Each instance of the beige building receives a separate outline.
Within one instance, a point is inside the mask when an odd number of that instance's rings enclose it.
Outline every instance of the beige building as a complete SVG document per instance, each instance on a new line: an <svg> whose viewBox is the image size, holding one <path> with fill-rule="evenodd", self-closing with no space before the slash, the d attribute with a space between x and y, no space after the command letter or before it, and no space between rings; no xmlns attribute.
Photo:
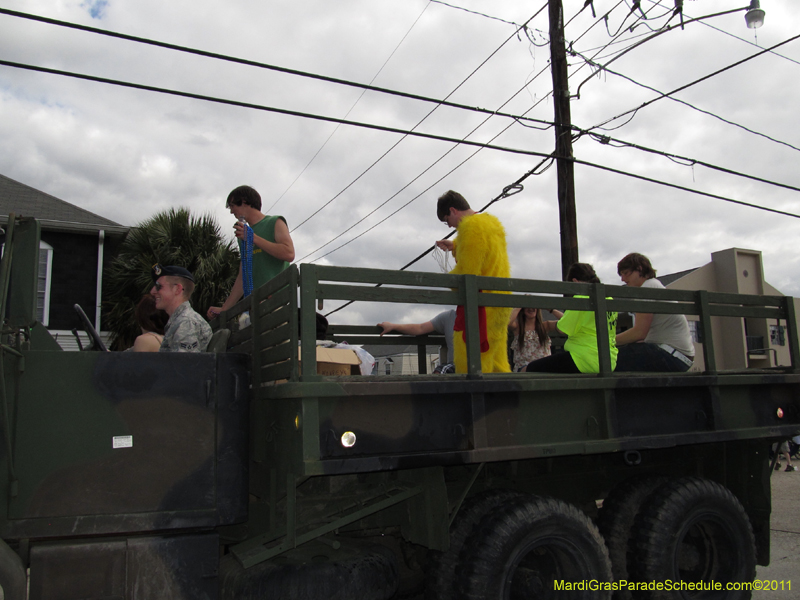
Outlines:
<svg viewBox="0 0 800 600"><path fill-rule="evenodd" d="M769 367L790 365L790 355L784 322L779 323L774 319L712 317L712 329L717 366L720 370ZM698 268L657 278L669 289L692 290L705 290L714 292L778 296L784 295L765 280L761 251L734 248L712 253L710 263ZM687 316L695 345L695 361L692 371L704 371L703 347L696 316ZM800 306L795 298L795 311Z"/></svg>
<svg viewBox="0 0 800 600"><path fill-rule="evenodd" d="M373 368L373 374L386 375L415 375L420 373L418 353L418 346L414 345L364 345L364 349L375 357L375 364ZM425 360L428 374L432 373L434 369L439 363L440 355L438 346L426 346Z"/></svg>

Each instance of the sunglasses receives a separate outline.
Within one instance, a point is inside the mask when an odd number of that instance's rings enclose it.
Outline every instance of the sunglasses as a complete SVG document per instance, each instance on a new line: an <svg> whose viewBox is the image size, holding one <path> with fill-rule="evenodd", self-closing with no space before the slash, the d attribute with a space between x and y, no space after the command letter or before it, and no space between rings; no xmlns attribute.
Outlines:
<svg viewBox="0 0 800 600"><path fill-rule="evenodd" d="M180 284L172 283L163 284L159 283L155 283L154 286L156 290L156 291L160 291L165 285L178 285Z"/></svg>

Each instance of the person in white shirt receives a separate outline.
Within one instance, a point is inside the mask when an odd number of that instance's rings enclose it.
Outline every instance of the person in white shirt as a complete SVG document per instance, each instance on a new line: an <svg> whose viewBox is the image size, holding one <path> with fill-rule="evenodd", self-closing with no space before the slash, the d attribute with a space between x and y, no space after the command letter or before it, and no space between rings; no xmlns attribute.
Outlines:
<svg viewBox="0 0 800 600"><path fill-rule="evenodd" d="M619 351L617 359L616 371L662 372L684 372L689 370L693 363L695 352L686 316L678 314L635 313L634 324L632 328L615 336ZM627 286L661 289L666 289L656 278L656 273L647 257L638 253L632 253L625 256L618 264L618 274Z"/></svg>

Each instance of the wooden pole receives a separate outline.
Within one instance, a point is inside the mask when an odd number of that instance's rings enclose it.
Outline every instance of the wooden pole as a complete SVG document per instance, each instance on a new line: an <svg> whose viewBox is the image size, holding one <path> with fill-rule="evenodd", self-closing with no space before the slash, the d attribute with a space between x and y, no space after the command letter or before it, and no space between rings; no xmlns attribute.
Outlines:
<svg viewBox="0 0 800 600"><path fill-rule="evenodd" d="M555 149L557 173L562 271L562 278L565 278L570 265L578 261L578 250L574 176L574 165L572 157L570 97L568 85L568 74L564 33L563 8L561 0L549 0L551 67L553 85L555 136L556 140Z"/></svg>

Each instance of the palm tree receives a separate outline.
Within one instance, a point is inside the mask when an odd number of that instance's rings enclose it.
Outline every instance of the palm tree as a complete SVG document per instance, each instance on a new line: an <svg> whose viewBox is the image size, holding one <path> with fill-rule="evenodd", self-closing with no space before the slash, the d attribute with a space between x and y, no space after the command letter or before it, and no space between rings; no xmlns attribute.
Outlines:
<svg viewBox="0 0 800 600"><path fill-rule="evenodd" d="M141 332L134 318L134 308L141 298L152 286L151 268L155 264L183 266L193 273L196 285L191 301L193 308L204 316L209 306L219 304L229 293L238 272L239 254L232 241L225 242L215 219L209 213L194 218L188 209L180 208L161 212L131 229L106 271L104 278L108 292L104 301L104 327L111 332L111 350L127 349Z"/></svg>

